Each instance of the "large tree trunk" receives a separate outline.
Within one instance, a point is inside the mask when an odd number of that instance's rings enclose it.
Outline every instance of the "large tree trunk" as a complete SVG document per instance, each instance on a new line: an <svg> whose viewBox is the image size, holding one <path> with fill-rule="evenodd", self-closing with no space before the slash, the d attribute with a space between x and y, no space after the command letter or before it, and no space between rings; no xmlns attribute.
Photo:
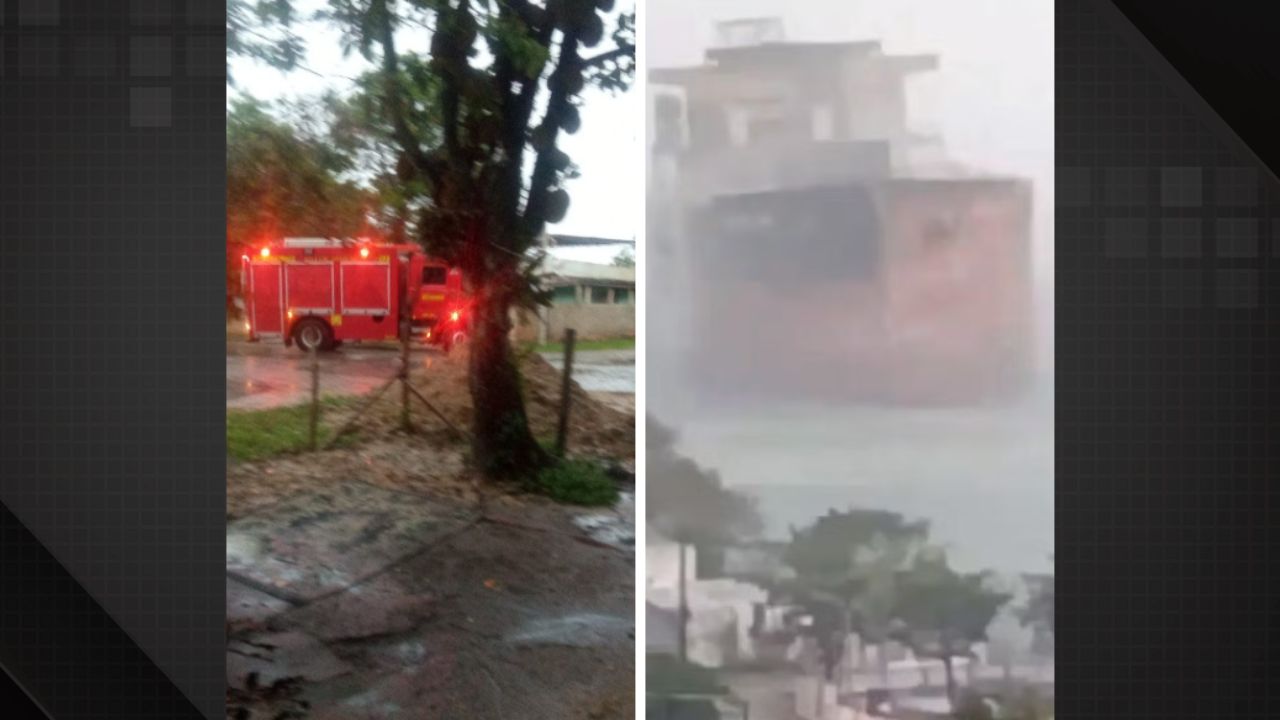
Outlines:
<svg viewBox="0 0 1280 720"><path fill-rule="evenodd" d="M480 469L489 479L525 479L546 465L549 457L534 438L529 429L519 374L509 337L511 327L509 293L500 288L484 288L477 293L469 361L470 388L473 405L473 454Z"/></svg>

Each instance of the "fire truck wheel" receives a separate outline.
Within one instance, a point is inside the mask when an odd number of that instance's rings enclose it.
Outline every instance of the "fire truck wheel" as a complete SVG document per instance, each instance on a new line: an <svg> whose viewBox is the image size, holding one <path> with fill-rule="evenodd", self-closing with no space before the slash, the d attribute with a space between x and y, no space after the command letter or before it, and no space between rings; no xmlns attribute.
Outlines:
<svg viewBox="0 0 1280 720"><path fill-rule="evenodd" d="M295 325L294 332L294 342L303 352L309 352L314 349L325 351L332 349L334 345L333 335L331 329L324 321L314 318L304 318Z"/></svg>
<svg viewBox="0 0 1280 720"><path fill-rule="evenodd" d="M455 347L465 344L467 337L465 332L457 331L448 335L441 345L443 351L447 356Z"/></svg>

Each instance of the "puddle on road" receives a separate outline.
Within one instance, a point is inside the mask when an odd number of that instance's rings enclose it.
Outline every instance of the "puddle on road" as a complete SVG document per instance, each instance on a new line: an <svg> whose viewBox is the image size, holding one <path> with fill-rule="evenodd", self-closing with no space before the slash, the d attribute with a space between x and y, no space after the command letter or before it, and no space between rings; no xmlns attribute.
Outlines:
<svg viewBox="0 0 1280 720"><path fill-rule="evenodd" d="M589 392L635 393L635 373L632 367L596 366L574 367L574 380L585 390Z"/></svg>
<svg viewBox="0 0 1280 720"><path fill-rule="evenodd" d="M573 369L573 379L586 392L635 393L636 376L635 372L634 355L620 355L616 357L605 355L594 357L580 357L575 361ZM563 371L564 356L559 354L543 354L544 359L557 371Z"/></svg>
<svg viewBox="0 0 1280 720"><path fill-rule="evenodd" d="M635 540L634 511L634 496L630 493L622 493L619 502L612 511L579 515L572 520L576 526L584 531L593 539L617 547L634 550Z"/></svg>
<svg viewBox="0 0 1280 720"><path fill-rule="evenodd" d="M575 364L573 370L573 380L584 390L588 392L635 393L635 369L633 365L605 365ZM550 361L551 366L559 372L563 370L562 362Z"/></svg>
<svg viewBox="0 0 1280 720"><path fill-rule="evenodd" d="M576 647L588 647L607 644L625 637L633 628L632 619L618 616L593 613L576 613L554 618L541 618L527 622L506 637L508 642L519 645L566 645Z"/></svg>
<svg viewBox="0 0 1280 720"><path fill-rule="evenodd" d="M239 383L232 381L229 377L226 388L226 393L228 401L238 400L244 398L255 395L272 392L276 390L275 386L269 383L253 380L248 380Z"/></svg>
<svg viewBox="0 0 1280 720"><path fill-rule="evenodd" d="M235 520L227 529L227 572L251 585L280 589L280 597L301 601L349 586L357 578L368 577L458 526L463 521L454 509L440 502L429 502L355 481L338 487L299 493L263 513Z"/></svg>
<svg viewBox="0 0 1280 720"><path fill-rule="evenodd" d="M262 539L257 536L245 533L228 532L226 536L226 557L228 565L252 565L261 559L265 553Z"/></svg>

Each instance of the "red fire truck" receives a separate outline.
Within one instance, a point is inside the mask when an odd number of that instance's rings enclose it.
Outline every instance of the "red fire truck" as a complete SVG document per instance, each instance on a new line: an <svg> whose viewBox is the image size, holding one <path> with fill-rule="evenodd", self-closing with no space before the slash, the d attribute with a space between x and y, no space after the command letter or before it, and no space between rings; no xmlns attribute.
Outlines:
<svg viewBox="0 0 1280 720"><path fill-rule="evenodd" d="M288 238L279 243L268 243L242 257L242 284L246 314L246 329L251 341L278 338L305 351L332 349L345 342L398 340L401 320L409 319L414 337L447 350L467 340L471 306L464 292L460 271L423 254L418 246L386 244L364 239Z"/></svg>

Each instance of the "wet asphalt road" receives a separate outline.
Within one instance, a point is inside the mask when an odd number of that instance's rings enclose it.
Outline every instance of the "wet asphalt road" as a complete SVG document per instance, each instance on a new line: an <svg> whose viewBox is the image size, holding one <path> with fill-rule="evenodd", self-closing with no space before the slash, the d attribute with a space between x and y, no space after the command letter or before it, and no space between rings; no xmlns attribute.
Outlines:
<svg viewBox="0 0 1280 720"><path fill-rule="evenodd" d="M251 350L238 346L227 355L227 408L232 409L260 409L298 404L306 401L310 391L309 358L294 348L254 344ZM398 353L383 349L345 348L320 356L322 393L326 395L358 395L373 391L394 376L398 367ZM574 379L588 392L635 393L634 351L586 351L575 354ZM414 362L423 362L439 352L429 349L414 351ZM546 359L557 368L562 367L562 356L548 353Z"/></svg>
<svg viewBox="0 0 1280 720"><path fill-rule="evenodd" d="M585 391L596 393L635 393L635 350L600 350L575 352L574 363L574 378ZM550 364L558 370L563 368L563 355L559 353L548 353L543 355Z"/></svg>

